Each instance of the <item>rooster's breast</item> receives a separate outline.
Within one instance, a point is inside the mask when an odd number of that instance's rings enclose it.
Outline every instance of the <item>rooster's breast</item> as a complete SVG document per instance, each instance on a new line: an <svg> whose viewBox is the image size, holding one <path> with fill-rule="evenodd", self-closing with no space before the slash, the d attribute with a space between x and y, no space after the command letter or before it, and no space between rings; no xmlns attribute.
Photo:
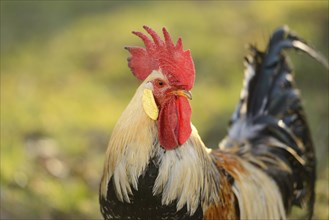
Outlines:
<svg viewBox="0 0 329 220"><path fill-rule="evenodd" d="M181 209L177 212L176 206L177 202L175 201L168 205L162 205L161 200L162 195L153 195L152 190L156 179L158 174L158 166L153 158L151 159L149 164L144 174L139 177L138 184L138 190L133 189L130 198L130 203L124 202L119 201L116 196L115 191L113 184L113 179L110 180L108 184L107 199L100 196L101 211L105 219L203 219L203 214L202 209L200 204L193 216L190 216L187 210L186 206Z"/></svg>

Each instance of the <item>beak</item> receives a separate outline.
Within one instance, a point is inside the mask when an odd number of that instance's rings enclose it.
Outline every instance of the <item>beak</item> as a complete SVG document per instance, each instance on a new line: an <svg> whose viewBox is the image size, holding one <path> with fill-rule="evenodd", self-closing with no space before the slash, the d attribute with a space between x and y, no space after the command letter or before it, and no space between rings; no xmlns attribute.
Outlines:
<svg viewBox="0 0 329 220"><path fill-rule="evenodd" d="M184 90L177 90L173 92L174 94L179 96L183 96L189 99L190 100L192 100L192 93L190 91Z"/></svg>

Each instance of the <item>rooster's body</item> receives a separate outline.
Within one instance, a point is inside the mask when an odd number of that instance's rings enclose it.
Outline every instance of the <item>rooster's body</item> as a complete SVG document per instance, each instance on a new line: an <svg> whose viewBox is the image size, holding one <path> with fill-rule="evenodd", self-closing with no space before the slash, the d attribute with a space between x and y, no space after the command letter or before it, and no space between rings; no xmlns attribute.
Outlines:
<svg viewBox="0 0 329 220"><path fill-rule="evenodd" d="M103 176L100 189L100 199L101 211L105 219L284 219L293 205L307 207L307 218L312 216L314 197L315 167L315 156L310 134L298 92L295 88L291 71L282 50L286 48L297 48L317 57L316 53L298 38L283 28L274 32L267 50L263 53L252 47L252 55L246 59L245 80L240 102L233 115L227 137L222 140L218 149L211 150L205 147L196 129L190 122L191 110L188 99L192 99L190 92L194 83L194 67L190 52L183 50L181 39L174 46L167 31L163 29L164 41L150 28L144 27L151 36L153 41L140 32L132 32L143 40L146 48L136 47L126 47L132 56L129 60L129 66L136 77L144 81L121 116L114 130L107 150Z"/></svg>

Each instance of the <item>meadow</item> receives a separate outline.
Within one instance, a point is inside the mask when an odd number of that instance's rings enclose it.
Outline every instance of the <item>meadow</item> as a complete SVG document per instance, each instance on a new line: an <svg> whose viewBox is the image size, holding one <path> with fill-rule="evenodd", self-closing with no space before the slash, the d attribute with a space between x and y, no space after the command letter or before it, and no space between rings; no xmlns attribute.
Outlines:
<svg viewBox="0 0 329 220"><path fill-rule="evenodd" d="M194 59L197 75L191 104L193 109L192 120L207 146L216 147L221 139L225 136L229 119L238 101L243 78L243 61L248 52L248 45L252 43L263 50L272 31L285 24L325 56L329 58L328 45L328 1L232 1L156 1L152 2L140 1L1 1L1 168L1 204L0 209L1 219L101 219L98 202L98 190L107 144L116 121L126 106L140 83L131 73L127 65L128 52L122 48L128 45L141 45L140 40L130 31L143 31L142 26L147 25L159 32L164 25L171 34L173 39L183 38L184 48L190 48ZM317 192L314 219L329 219L328 171L328 101L329 75L327 70L318 63L302 53L290 51L289 55L293 64L298 87L301 92L316 148L318 164ZM294 210L294 216L298 216L298 210Z"/></svg>

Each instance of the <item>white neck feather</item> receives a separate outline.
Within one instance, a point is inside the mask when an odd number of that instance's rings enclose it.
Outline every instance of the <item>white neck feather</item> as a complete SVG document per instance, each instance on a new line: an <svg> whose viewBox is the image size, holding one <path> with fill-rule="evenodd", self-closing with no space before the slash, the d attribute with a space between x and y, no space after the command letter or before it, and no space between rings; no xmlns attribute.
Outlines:
<svg viewBox="0 0 329 220"><path fill-rule="evenodd" d="M138 89L135 95L119 119L117 124L112 133L112 136L106 154L106 158L103 176L101 184L101 195L106 198L108 182L112 177L117 197L121 201L130 202L129 197L132 193L131 187L137 190L138 184L138 179L144 172L151 158L155 157L159 166L159 173L155 182L153 190L154 195L162 193L162 203L165 205L177 200L177 210L181 209L184 205L187 205L187 209L192 215L203 200L203 205L212 202L219 201L218 195L219 183L217 170L211 159L194 126L192 124L192 134L188 141L183 145L173 150L166 151L158 145L157 136L157 128L156 121L150 119L143 110L141 101L144 87L143 83Z"/></svg>
<svg viewBox="0 0 329 220"><path fill-rule="evenodd" d="M124 200L130 203L129 196L131 192L131 185L137 189L137 184L138 178L142 173L144 171L152 153L153 143L156 137L156 123L147 116L143 110L141 99L142 98L144 83L137 90L131 101L119 119L113 131L106 154L106 158L101 186L101 192L102 196L106 197L107 191L107 185L111 177L113 176L115 186L118 199L122 201Z"/></svg>
<svg viewBox="0 0 329 220"><path fill-rule="evenodd" d="M159 172L153 188L153 194L162 194L162 204L167 205L176 200L177 200L177 210L179 210L186 205L188 212L192 215L196 210L202 200L204 205L208 205L212 202L219 201L218 192L219 186L215 185L219 183L219 175L215 166L211 159L194 126L192 124L192 134L185 144L173 150L165 151L158 146L156 156L158 160L159 168Z"/></svg>

